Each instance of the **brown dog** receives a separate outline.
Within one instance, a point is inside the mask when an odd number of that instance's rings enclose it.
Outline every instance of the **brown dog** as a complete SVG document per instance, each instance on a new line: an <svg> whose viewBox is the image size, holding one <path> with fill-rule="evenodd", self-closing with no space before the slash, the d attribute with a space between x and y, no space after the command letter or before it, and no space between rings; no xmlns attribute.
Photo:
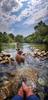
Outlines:
<svg viewBox="0 0 48 100"><path fill-rule="evenodd" d="M24 63L25 59L25 57L22 51L18 51L16 56L16 60L18 64Z"/></svg>

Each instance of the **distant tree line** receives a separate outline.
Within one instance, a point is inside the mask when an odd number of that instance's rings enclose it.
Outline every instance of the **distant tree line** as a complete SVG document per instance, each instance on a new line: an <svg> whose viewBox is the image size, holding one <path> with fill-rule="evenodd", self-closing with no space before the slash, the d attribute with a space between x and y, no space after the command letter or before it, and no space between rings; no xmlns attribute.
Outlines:
<svg viewBox="0 0 48 100"><path fill-rule="evenodd" d="M16 42L23 43L24 41L24 37L21 35L13 36L15 35L11 33L9 34L5 32L1 33L3 32L0 32L0 53L2 51L2 47L3 43L11 43Z"/></svg>
<svg viewBox="0 0 48 100"><path fill-rule="evenodd" d="M0 32L0 43L5 43L18 42L24 42L24 37L21 35L13 36L15 35L11 33L9 34L5 32L4 33Z"/></svg>

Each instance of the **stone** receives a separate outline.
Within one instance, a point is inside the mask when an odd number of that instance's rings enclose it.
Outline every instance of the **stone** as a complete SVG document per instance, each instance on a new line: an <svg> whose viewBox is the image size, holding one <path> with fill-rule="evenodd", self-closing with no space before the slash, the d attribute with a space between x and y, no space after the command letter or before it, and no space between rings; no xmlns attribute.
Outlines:
<svg viewBox="0 0 48 100"><path fill-rule="evenodd" d="M41 78L39 78L38 81L39 84L43 86L45 85L45 80L44 80Z"/></svg>
<svg viewBox="0 0 48 100"><path fill-rule="evenodd" d="M2 61L2 57L0 57L0 61Z"/></svg>

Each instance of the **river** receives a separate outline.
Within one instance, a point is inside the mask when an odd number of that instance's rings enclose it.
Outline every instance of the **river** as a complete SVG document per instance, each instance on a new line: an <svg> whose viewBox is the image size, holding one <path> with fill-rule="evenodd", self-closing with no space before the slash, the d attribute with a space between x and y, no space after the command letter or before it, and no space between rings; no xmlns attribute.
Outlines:
<svg viewBox="0 0 48 100"><path fill-rule="evenodd" d="M34 68L41 69L42 71L41 76L43 77L44 76L45 77L47 73L48 65L48 59L42 60L37 59L39 58L34 58L30 55L28 55L27 59L26 57L25 65L20 65L23 66L29 66ZM30 54L33 52L33 48L36 49L34 48L38 49L48 51L48 46L43 44L31 44L23 43L25 44L20 44L20 49L25 53L29 53L27 54L31 53ZM4 53L8 53L12 55L11 56L15 59L15 56L17 52L16 43L11 43L9 44L3 44L3 51ZM16 69L16 67L9 65L1 65L0 63L0 73L3 72L14 70L15 67ZM1 66L2 66L2 67L1 68ZM18 65L18 67L19 67L19 66ZM43 69L44 69L45 70L43 70Z"/></svg>
<svg viewBox="0 0 48 100"><path fill-rule="evenodd" d="M25 53L29 54L25 59L25 64L18 65L18 63L16 66L16 61L14 65L2 64L0 64L0 80L2 77L2 80L5 75L6 77L6 72L10 72L13 71L13 72L17 69L15 68L29 67L39 70L40 70L39 77L39 78L43 79L43 81L48 83L47 80L48 82L48 59L41 60L37 58L33 58L31 55L31 53L34 51L32 50L36 48L37 49L48 51L48 46L43 44L32 44L22 43L24 44L20 44L20 49ZM11 44L13 43L9 44L4 44L3 47L3 51L4 53L8 53L12 55L11 56L15 59L16 54L17 52L16 43ZM46 83L46 85L47 85L47 84Z"/></svg>

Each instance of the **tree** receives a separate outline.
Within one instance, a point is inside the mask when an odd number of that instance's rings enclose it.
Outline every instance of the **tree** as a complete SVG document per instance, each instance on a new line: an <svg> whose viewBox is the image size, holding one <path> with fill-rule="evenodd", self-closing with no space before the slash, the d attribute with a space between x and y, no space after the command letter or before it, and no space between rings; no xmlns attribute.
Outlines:
<svg viewBox="0 0 48 100"><path fill-rule="evenodd" d="M48 25L47 25L41 21L34 27L34 28L36 32L40 33L42 35L43 34L44 35L48 34Z"/></svg>
<svg viewBox="0 0 48 100"><path fill-rule="evenodd" d="M8 43L8 37L6 32L4 32L3 35L3 41L4 43Z"/></svg>
<svg viewBox="0 0 48 100"><path fill-rule="evenodd" d="M3 35L1 31L0 34L0 44L3 40Z"/></svg>
<svg viewBox="0 0 48 100"><path fill-rule="evenodd" d="M9 37L12 38L14 41L15 38L13 34L11 33L10 32Z"/></svg>
<svg viewBox="0 0 48 100"><path fill-rule="evenodd" d="M21 35L17 35L15 38L16 43L17 42L21 42L20 43L24 42L24 37Z"/></svg>

